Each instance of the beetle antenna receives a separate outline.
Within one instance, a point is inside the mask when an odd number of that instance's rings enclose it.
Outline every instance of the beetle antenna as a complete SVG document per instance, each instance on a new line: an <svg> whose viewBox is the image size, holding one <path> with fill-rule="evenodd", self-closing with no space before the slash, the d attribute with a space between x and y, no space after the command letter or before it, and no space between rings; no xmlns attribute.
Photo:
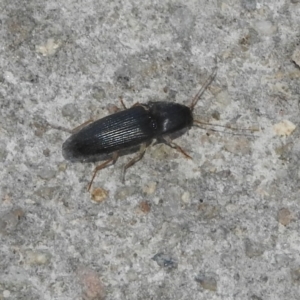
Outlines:
<svg viewBox="0 0 300 300"><path fill-rule="evenodd" d="M204 129L208 129L215 132L229 133L232 135L238 135L251 137L255 137L256 135L252 133L260 131L260 128L259 128L255 126L247 128L243 128L235 127L228 125L213 124L206 122L195 120L194 121L193 127L194 126ZM217 127L225 129L223 130L218 130L214 128L208 128L204 126L212 126ZM237 131L244 132L244 133L234 133L226 131L225 130L228 129L233 131ZM249 134L245 133L246 130L247 131L251 132Z"/></svg>
<svg viewBox="0 0 300 300"><path fill-rule="evenodd" d="M190 108L192 112L194 108L201 97L205 91L212 82L216 76L217 72L217 68L216 66L211 74L207 79L204 84L198 92L193 99Z"/></svg>
<svg viewBox="0 0 300 300"><path fill-rule="evenodd" d="M254 126L247 128L242 128L236 127L229 125L213 124L208 122L197 120L193 120L195 124L196 123L200 125L198 126L204 125L218 127L220 127L232 130L242 131L246 131L255 132L260 131L260 128L256 126ZM196 126L198 125L192 124Z"/></svg>

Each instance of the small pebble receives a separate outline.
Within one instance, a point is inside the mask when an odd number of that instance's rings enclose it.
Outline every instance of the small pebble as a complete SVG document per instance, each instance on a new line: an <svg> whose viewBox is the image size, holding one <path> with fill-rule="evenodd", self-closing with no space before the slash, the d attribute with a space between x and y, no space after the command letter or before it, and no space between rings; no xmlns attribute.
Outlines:
<svg viewBox="0 0 300 300"><path fill-rule="evenodd" d="M44 167L38 171L37 174L41 179L46 180L50 180L50 179L55 177L56 173L56 171L47 167Z"/></svg>
<svg viewBox="0 0 300 300"><path fill-rule="evenodd" d="M136 272L134 270L130 270L127 272L127 276L128 280L132 282L132 281L136 281L138 277Z"/></svg>
<svg viewBox="0 0 300 300"><path fill-rule="evenodd" d="M226 143L224 146L224 147L226 150L227 151L234 154L239 154L246 155L251 153L250 141L248 139L241 137L242 138L235 139L231 139L230 142Z"/></svg>
<svg viewBox="0 0 300 300"><path fill-rule="evenodd" d="M147 195L149 195L153 194L156 190L157 183L155 182L150 182L145 186L143 188L143 193Z"/></svg>
<svg viewBox="0 0 300 300"><path fill-rule="evenodd" d="M300 268L295 268L297 269L292 269L291 272L291 276L293 283L300 285Z"/></svg>
<svg viewBox="0 0 300 300"><path fill-rule="evenodd" d="M102 282L98 273L90 269L86 268L81 268L78 272L80 283L82 287L82 299L87 300L104 300L106 292L105 291L105 287Z"/></svg>
<svg viewBox="0 0 300 300"><path fill-rule="evenodd" d="M39 45L37 45L35 51L43 55L44 56L48 56L53 55L57 52L59 48L62 44L63 43L59 40L55 40L54 38L49 38L46 42L46 43Z"/></svg>
<svg viewBox="0 0 300 300"><path fill-rule="evenodd" d="M292 60L299 68L300 66L300 47L297 47L294 51L292 55Z"/></svg>
<svg viewBox="0 0 300 300"><path fill-rule="evenodd" d="M50 150L47 148L43 150L43 154L45 157L49 157L50 155Z"/></svg>
<svg viewBox="0 0 300 300"><path fill-rule="evenodd" d="M5 161L8 154L8 150L6 148L6 144L1 142L0 145L0 162L4 162Z"/></svg>
<svg viewBox="0 0 300 300"><path fill-rule="evenodd" d="M95 86L94 88L93 86L92 97L97 100L101 100L105 98L106 96L105 90L101 87L99 87Z"/></svg>
<svg viewBox="0 0 300 300"><path fill-rule="evenodd" d="M152 260L156 261L159 266L169 270L176 268L177 268L178 264L172 257L166 254L162 253L157 253L156 255L152 257Z"/></svg>
<svg viewBox="0 0 300 300"><path fill-rule="evenodd" d="M225 108L229 105L230 105L231 101L232 101L230 96L229 95L227 91L221 91L221 92L217 94L216 99L219 106L219 107L224 109Z"/></svg>
<svg viewBox="0 0 300 300"><path fill-rule="evenodd" d="M24 215L25 214L23 210L21 208L17 207L14 208L3 213L0 217L0 233L4 234L8 234L9 232L13 232L17 227L21 219Z"/></svg>
<svg viewBox="0 0 300 300"><path fill-rule="evenodd" d="M138 206L140 211L145 214L149 213L151 209L151 204L147 201L142 201L138 204L140 205Z"/></svg>
<svg viewBox="0 0 300 300"><path fill-rule="evenodd" d="M255 0L241 0L241 4L243 8L249 11L255 10L256 9L257 1Z"/></svg>
<svg viewBox="0 0 300 300"><path fill-rule="evenodd" d="M277 32L277 26L272 23L271 21L265 20L263 21L257 21L255 24L255 28L257 32L261 35L266 36L270 36Z"/></svg>
<svg viewBox="0 0 300 300"><path fill-rule="evenodd" d="M128 186L124 186L126 187L122 187L118 189L115 195L115 198L118 200L124 200L129 197L133 195L136 191L136 188L134 187Z"/></svg>
<svg viewBox="0 0 300 300"><path fill-rule="evenodd" d="M11 294L9 290L4 290L3 293L3 298L9 298Z"/></svg>
<svg viewBox="0 0 300 300"><path fill-rule="evenodd" d="M187 191L186 191L182 194L181 199L184 204L189 204L191 200L190 197L190 193Z"/></svg>
<svg viewBox="0 0 300 300"><path fill-rule="evenodd" d="M61 112L63 116L72 120L80 117L80 113L77 107L72 103L68 103L62 107Z"/></svg>
<svg viewBox="0 0 300 300"><path fill-rule="evenodd" d="M200 214L201 219L204 220L210 220L215 218L219 216L220 212L220 208L218 206L212 205L206 203L202 203L198 205L198 209Z"/></svg>
<svg viewBox="0 0 300 300"><path fill-rule="evenodd" d="M51 258L51 254L47 252L37 251L28 251L26 254L26 260L28 265L43 265L48 264Z"/></svg>
<svg viewBox="0 0 300 300"><path fill-rule="evenodd" d="M247 257L251 258L261 256L264 252L265 251L262 244L260 244L250 240L251 239L246 239L244 245L245 243L245 252Z"/></svg>
<svg viewBox="0 0 300 300"><path fill-rule="evenodd" d="M293 216L291 212L286 208L283 208L279 210L277 218L278 218L278 222L285 226L286 226L290 223L293 218Z"/></svg>
<svg viewBox="0 0 300 300"><path fill-rule="evenodd" d="M54 199L53 198L55 193L58 189L59 188L55 186L55 187L42 186L37 190L33 193L39 197L40 198L36 201L39 202L43 200L41 198L48 200Z"/></svg>
<svg viewBox="0 0 300 300"><path fill-rule="evenodd" d="M94 201L99 203L103 201L108 198L109 193L108 191L102 188L98 188L94 189L91 193L91 199Z"/></svg>
<svg viewBox="0 0 300 300"><path fill-rule="evenodd" d="M288 120L284 120L278 123L273 126L273 130L274 130L276 135L281 136L287 136L291 135L296 128L296 127L293 123Z"/></svg>
<svg viewBox="0 0 300 300"><path fill-rule="evenodd" d="M154 197L152 201L155 205L159 205L160 203L160 198L158 197Z"/></svg>
<svg viewBox="0 0 300 300"><path fill-rule="evenodd" d="M15 85L13 84L17 84L17 80L16 78L12 72L7 71L3 73L3 76L5 80L9 83Z"/></svg>
<svg viewBox="0 0 300 300"><path fill-rule="evenodd" d="M217 291L217 284L216 275L211 273L203 274L205 273L202 273L198 274L196 278L195 277L196 282L201 283L199 284L203 287L201 288L212 291Z"/></svg>

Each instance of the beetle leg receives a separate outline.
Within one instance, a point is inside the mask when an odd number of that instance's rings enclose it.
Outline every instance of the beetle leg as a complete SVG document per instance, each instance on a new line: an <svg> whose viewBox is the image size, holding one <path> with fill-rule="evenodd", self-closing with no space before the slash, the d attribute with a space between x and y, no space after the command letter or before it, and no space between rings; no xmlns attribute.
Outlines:
<svg viewBox="0 0 300 300"><path fill-rule="evenodd" d="M130 107L133 107L141 105L139 102L137 102Z"/></svg>
<svg viewBox="0 0 300 300"><path fill-rule="evenodd" d="M125 104L122 96L119 96L119 97L121 104L124 109L128 109ZM140 104L141 103L137 102L130 107L134 107L140 105Z"/></svg>
<svg viewBox="0 0 300 300"><path fill-rule="evenodd" d="M173 148L182 153L186 158L191 159L193 158L185 152L180 146L172 141L170 137L166 136L167 137L163 137L162 139L166 144L172 148Z"/></svg>
<svg viewBox="0 0 300 300"><path fill-rule="evenodd" d="M90 123L94 122L94 120L92 119L90 119L88 120L82 124L72 129L72 132L73 134L78 132L79 131L84 127Z"/></svg>
<svg viewBox="0 0 300 300"><path fill-rule="evenodd" d="M73 131L69 129L62 126L51 124L53 123L50 123L46 120L42 120L43 122L42 124L51 128L54 129L61 131L67 132L71 134L73 133ZM39 124L38 122L37 124Z"/></svg>
<svg viewBox="0 0 300 300"><path fill-rule="evenodd" d="M147 143L142 143L138 155L134 156L123 168L121 180L123 184L125 180L125 176L126 170L140 160L141 160L144 155L145 152L147 147Z"/></svg>
<svg viewBox="0 0 300 300"><path fill-rule="evenodd" d="M216 76L217 72L217 66L216 66L209 77L208 77L203 85L193 99L191 104L190 107L190 108L192 112L194 108L201 97L206 90L212 82Z"/></svg>
<svg viewBox="0 0 300 300"><path fill-rule="evenodd" d="M104 169L107 165L111 163L114 164L117 160L119 156L119 154L118 152L114 152L112 158L109 159L98 166L94 169L94 172L91 180L88 186L87 190L89 191L91 187L95 177L99 170Z"/></svg>
<svg viewBox="0 0 300 300"><path fill-rule="evenodd" d="M92 118L82 124L72 129L68 129L62 126L52 124L47 121L45 121L47 125L48 126L54 129L67 132L73 134L79 131L88 124L93 122L94 121Z"/></svg>
<svg viewBox="0 0 300 300"><path fill-rule="evenodd" d="M121 96L119 96L120 101L123 108L126 109L127 109L127 108L123 100L123 97Z"/></svg>

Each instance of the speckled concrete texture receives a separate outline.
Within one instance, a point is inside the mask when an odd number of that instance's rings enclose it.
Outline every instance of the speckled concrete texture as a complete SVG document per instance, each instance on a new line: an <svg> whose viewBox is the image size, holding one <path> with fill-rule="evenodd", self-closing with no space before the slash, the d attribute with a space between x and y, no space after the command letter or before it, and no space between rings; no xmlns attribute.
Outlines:
<svg viewBox="0 0 300 300"><path fill-rule="evenodd" d="M54 1L15 1L1 0L0 5L0 173L1 179L0 200L0 299L96 299L100 300L135 299L172 299L255 300L300 299L300 189L299 96L300 60L300 1L295 0L137 1ZM217 61L217 77L206 91L195 109L196 118L219 126L194 127L175 141L194 159L190 160L164 144L157 144L147 149L144 159L128 170L125 185L120 180L122 167L134 154L121 157L114 166L101 171L96 177L90 193L86 189L96 163L70 163L62 157L61 146L69 134L63 128L72 129L90 119L101 118L115 111L120 105L119 96L129 107L135 103L162 100L188 104L215 67Z"/></svg>

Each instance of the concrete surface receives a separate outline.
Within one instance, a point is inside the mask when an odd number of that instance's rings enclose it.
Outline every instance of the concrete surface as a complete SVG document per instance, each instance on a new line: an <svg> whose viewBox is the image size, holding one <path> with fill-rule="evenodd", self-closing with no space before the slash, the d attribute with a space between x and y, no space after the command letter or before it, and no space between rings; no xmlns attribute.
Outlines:
<svg viewBox="0 0 300 300"><path fill-rule="evenodd" d="M0 131L1 196L0 211L0 299L272 299L300 299L299 124L300 31L300 2L296 0L140 1L54 1L14 1L0 0L0 102L1 108ZM222 127L194 128L176 140L194 159L189 161L173 149L161 144L149 148L143 160L128 170L125 185L120 182L121 167L133 154L120 158L114 167L110 167L98 174L93 185L91 194L86 191L95 164L73 164L64 160L60 147L69 134L54 127L74 128L89 119L104 117L115 110L121 95L128 106L138 101L163 100L188 104L215 66L215 56L218 62L218 75L195 109L196 118L236 129L232 130ZM244 132L243 128L261 129Z"/></svg>

